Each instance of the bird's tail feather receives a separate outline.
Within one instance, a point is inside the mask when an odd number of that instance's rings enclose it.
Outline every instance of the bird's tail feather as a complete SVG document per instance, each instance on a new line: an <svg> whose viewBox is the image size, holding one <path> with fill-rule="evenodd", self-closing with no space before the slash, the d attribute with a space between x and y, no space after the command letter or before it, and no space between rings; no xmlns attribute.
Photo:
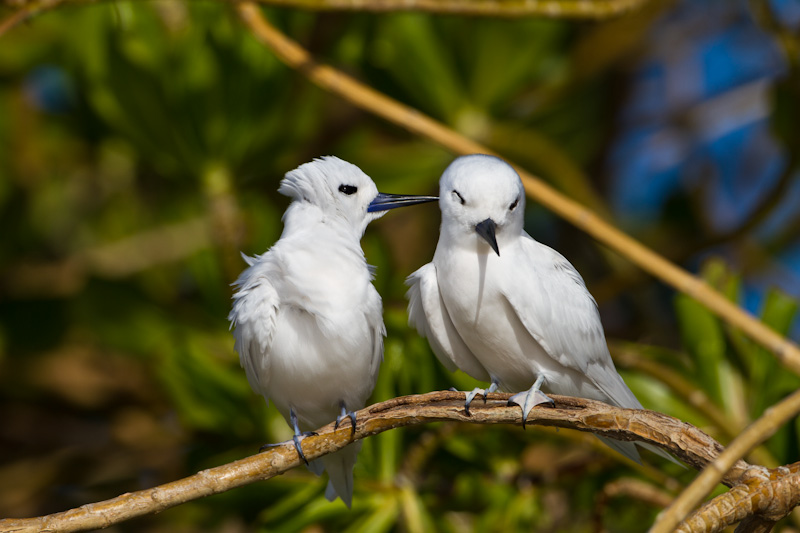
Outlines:
<svg viewBox="0 0 800 533"><path fill-rule="evenodd" d="M625 441L621 441L609 438L597 436L601 441L608 446L639 464L642 464L640 455L636 447L639 446L676 464L683 466L680 462L667 452L651 444L638 441L633 442Z"/></svg>
<svg viewBox="0 0 800 533"><path fill-rule="evenodd" d="M681 463L674 457L668 452L658 447L651 444L637 441L636 444L641 447L648 450L653 453L662 457L668 460L685 468L685 466Z"/></svg>
<svg viewBox="0 0 800 533"><path fill-rule="evenodd" d="M324 472L325 468L324 464L319 460L314 460L309 463L307 467L311 472L318 476L319 476Z"/></svg>
<svg viewBox="0 0 800 533"><path fill-rule="evenodd" d="M339 451L320 458L329 475L329 482L325 494L326 498L332 502L337 496L340 497L347 507L351 508L353 488L353 469L356 459L361 447L361 441L351 444Z"/></svg>
<svg viewBox="0 0 800 533"><path fill-rule="evenodd" d="M595 383L607 397L608 402L619 407L637 409L645 409L613 367L611 368L603 380ZM683 465L667 452L653 445L637 441L634 443L599 437L605 444L640 464L641 460L638 452L636 449L636 445L648 450L676 464Z"/></svg>
<svg viewBox="0 0 800 533"><path fill-rule="evenodd" d="M634 442L622 441L599 436L597 437L605 444L616 451L639 464L642 464L641 458Z"/></svg>

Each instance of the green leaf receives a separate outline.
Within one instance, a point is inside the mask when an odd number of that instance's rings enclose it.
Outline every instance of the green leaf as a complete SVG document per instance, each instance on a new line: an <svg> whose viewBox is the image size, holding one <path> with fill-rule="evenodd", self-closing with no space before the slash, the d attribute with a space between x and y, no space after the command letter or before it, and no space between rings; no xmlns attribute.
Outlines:
<svg viewBox="0 0 800 533"><path fill-rule="evenodd" d="M309 483L270 506L262 513L261 518L266 522L281 522L287 520L292 515L298 513L302 513L302 509L316 496L321 494L322 483Z"/></svg>
<svg viewBox="0 0 800 533"><path fill-rule="evenodd" d="M396 523L400 508L398 500L393 497L385 496L382 503L373 513L357 521L350 527L345 530L348 533L379 533L391 530L392 526Z"/></svg>
<svg viewBox="0 0 800 533"><path fill-rule="evenodd" d="M772 289L767 292L762 313L762 320L773 329L782 335L787 335L800 305L797 300L776 289Z"/></svg>
<svg viewBox="0 0 800 533"><path fill-rule="evenodd" d="M452 122L465 101L463 86L453 68L454 61L448 48L435 27L432 18L419 14L398 14L385 17L381 24L379 45L375 50L382 55L376 58L376 62L384 67L391 74L398 85L405 88L412 98L414 105L435 116L442 117L448 122Z"/></svg>
<svg viewBox="0 0 800 533"><path fill-rule="evenodd" d="M696 378L697 383L706 391L712 399L722 404L722 392L719 372L719 368L725 357L726 342L719 321L712 313L695 300L683 294L678 294L675 303L683 344L692 356L697 371Z"/></svg>

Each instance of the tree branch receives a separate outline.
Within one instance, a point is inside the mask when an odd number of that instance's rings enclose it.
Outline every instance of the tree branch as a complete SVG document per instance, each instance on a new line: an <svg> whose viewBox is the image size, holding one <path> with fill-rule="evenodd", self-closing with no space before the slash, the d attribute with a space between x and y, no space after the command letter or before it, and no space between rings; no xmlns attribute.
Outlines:
<svg viewBox="0 0 800 533"><path fill-rule="evenodd" d="M437 14L446 14L503 18L537 17L559 19L592 19L597 20L617 16L638 8L650 0L256 0L261 5L301 9L313 11L350 11L379 13L405 11L427 12ZM64 5L79 5L96 3L100 0L28 0L9 16L0 22L0 36L25 21L37 15Z"/></svg>
<svg viewBox="0 0 800 533"><path fill-rule="evenodd" d="M766 472L759 469L753 469L746 474L746 481L703 505L678 526L677 531L686 533L696 531L718 532L738 522L742 522L737 531L753 532L758 524L759 531L769 531L773 523L784 517L792 509L800 504L800 463Z"/></svg>
<svg viewBox="0 0 800 533"><path fill-rule="evenodd" d="M676 396L695 409L710 422L715 426L726 440L732 440L744 431L747 423L741 423L733 417L728 417L711 400L705 392L675 370L654 360L640 355L634 345L617 341L608 342L614 361L618 367L634 370L658 380L674 392ZM752 450L745 458L755 463L770 467L778 466L778 462L765 447L761 446Z"/></svg>
<svg viewBox="0 0 800 533"><path fill-rule="evenodd" d="M770 350L785 367L800 375L800 348L730 301L700 278L694 276L638 242L578 203L568 198L520 167L515 166L530 197L651 274L698 301L731 325L738 328L755 341ZM365 85L328 65L317 63L309 52L269 23L263 16L258 5L250 1L237 4L240 17L258 39L269 48L289 67L297 70L321 88L339 96L354 105L434 142L453 152L460 154L482 153L496 155L493 151L419 112Z"/></svg>
<svg viewBox="0 0 800 533"><path fill-rule="evenodd" d="M311 10L338 10L379 12L410 11L491 17L515 18L532 16L552 18L601 19L619 15L635 9L649 0L365 0L258 0L264 4Z"/></svg>
<svg viewBox="0 0 800 533"><path fill-rule="evenodd" d="M26 533L44 530L51 532L71 532L101 528L137 517L158 512L190 501L276 476L300 465L301 461L290 442L263 452L228 464L202 471L186 478L149 489L125 494L112 499L82 506L68 511L35 518L0 520L0 532ZM615 408L597 401L552 395L557 408L538 407L531 412L527 424L574 429L628 441L635 440L646 441L660 446L699 470L720 454L722 446L697 428L673 418L653 411ZM522 424L521 411L517 406L506 406L510 394L492 393L486 404L478 402L471 405L471 416L466 416L463 405L465 396L463 392L442 391L419 395L395 398L363 409L357 413L358 421L353 439L358 440L395 428L448 420L481 424ZM318 430L318 435L303 439L304 452L309 461L338 450L350 443L351 428L346 425L334 431L332 423ZM751 466L740 459L723 479L728 486L735 485Z"/></svg>
<svg viewBox="0 0 800 533"><path fill-rule="evenodd" d="M672 505L659 516L649 533L668 533L674 531L676 527L687 515L717 484L721 480L726 479L728 470L757 445L770 437L789 420L800 413L800 389L768 409L761 417L753 423L738 437L695 479L693 483L676 498Z"/></svg>
<svg viewBox="0 0 800 533"><path fill-rule="evenodd" d="M661 509L667 507L675 496L650 483L634 478L622 478L607 483L596 499L593 512L594 532L601 533L606 531L603 522L603 518L607 513L610 500L617 497L623 496L634 499Z"/></svg>

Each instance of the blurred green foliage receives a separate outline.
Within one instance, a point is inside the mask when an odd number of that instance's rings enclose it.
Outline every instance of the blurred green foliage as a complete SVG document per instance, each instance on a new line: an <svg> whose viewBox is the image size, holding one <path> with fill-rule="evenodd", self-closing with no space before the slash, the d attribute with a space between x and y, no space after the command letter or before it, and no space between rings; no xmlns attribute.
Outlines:
<svg viewBox="0 0 800 533"><path fill-rule="evenodd" d="M276 412L250 391L233 349L227 323L231 283L244 265L237 252L261 253L279 237L286 200L275 192L283 173L316 156L332 153L359 165L387 192L432 193L451 155L326 95L283 66L245 31L226 5L175 1L148 4L112 3L53 12L11 32L0 41L0 271L0 373L3 415L0 469L0 516L29 516L61 510L169 481L255 452L261 444L286 439L290 430ZM353 510L323 499L324 481L302 470L111 528L116 531L586 531L601 525L613 531L641 531L659 510L626 497L598 503L607 482L631 475L673 492L693 474L648 455L653 468L632 466L588 436L567 431L438 424L385 433L366 441L358 463ZM558 21L502 21L419 15L314 14L275 10L268 16L325 61L354 72L369 84L490 145L501 145L568 193L605 212L600 185L585 178L611 134L614 105L608 91L620 76L611 58L600 67L575 60L572 51L590 46L614 48L613 35ZM612 316L609 334L622 339L650 339L653 343L626 342L626 350L678 372L723 412L730 425L722 429L661 380L632 368L622 373L644 405L682 418L724 440L800 384L767 353L684 295L675 296L674 306L652 284L633 296L618 292L602 308ZM475 383L463 374L449 375L406 323L403 278L431 257L437 236L438 214L432 206L389 215L369 229L362 245L378 271L376 285L384 300L388 339L374 401L450 387L469 390ZM528 210L528 230L565 252L592 284L617 272L619 264L535 205ZM760 455L783 465L798 459L800 424L782 427ZM799 302L774 290L763 305L764 321L786 334ZM703 274L732 299L740 300L740 275L718 259L707 263ZM662 227L641 229L651 235L678 231L665 219Z"/></svg>

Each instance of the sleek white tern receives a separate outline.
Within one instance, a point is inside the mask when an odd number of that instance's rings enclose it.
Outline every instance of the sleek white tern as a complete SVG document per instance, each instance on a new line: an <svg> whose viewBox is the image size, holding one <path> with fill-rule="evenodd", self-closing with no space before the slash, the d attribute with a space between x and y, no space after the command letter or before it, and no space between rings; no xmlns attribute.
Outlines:
<svg viewBox="0 0 800 533"><path fill-rule="evenodd" d="M458 369L479 380L492 383L487 390L475 389L467 395L466 410L476 395L501 389L518 393L508 402L520 405L525 419L535 405L552 401L541 389L554 393L600 400L621 407L642 409L641 405L617 372L610 356L596 303L575 268L559 253L529 236L523 229L525 198L523 186L518 175L510 165L496 157L476 154L457 158L444 172L440 181L441 231L433 260L408 277L409 321L429 342L438 359L451 371ZM634 443L599 437L609 446L635 461L641 461ZM667 453L644 443L636 443L673 460Z"/></svg>
<svg viewBox="0 0 800 533"><path fill-rule="evenodd" d="M295 447L305 462L300 440L310 431L335 419L337 428L344 418L349 418L354 433L356 424L355 410L362 408L374 388L383 354L384 328L381 299L371 282L372 274L359 243L368 223L380 217L387 209L429 201L437 198L380 194L373 181L356 166L335 157L324 157L305 164L286 174L278 190L293 199L283 217L284 227L281 237L266 253L252 257L243 256L249 266L234 284L237 288L229 317L241 363L253 390L274 402L277 408L293 429ZM352 472L361 443L357 442L311 463L308 467L319 475L324 468L330 475L325 497L332 501L338 495L350 508L353 488Z"/></svg>

